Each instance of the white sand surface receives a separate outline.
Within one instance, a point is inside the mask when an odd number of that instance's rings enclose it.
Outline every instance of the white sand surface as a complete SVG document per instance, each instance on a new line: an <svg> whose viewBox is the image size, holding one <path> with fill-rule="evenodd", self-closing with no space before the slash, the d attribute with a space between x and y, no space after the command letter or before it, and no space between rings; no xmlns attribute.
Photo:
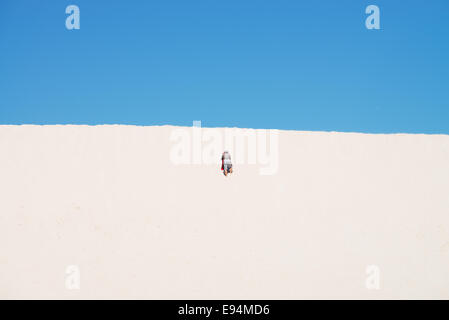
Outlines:
<svg viewBox="0 0 449 320"><path fill-rule="evenodd" d="M341 298L372 299L449 298L449 135L379 134L279 131L279 168L273 175L261 175L257 164L235 164L233 176L224 177L216 164L175 164L170 160L171 134L176 127L98 126L0 126L0 299L95 299L121 298L128 299L277 299ZM79 269L79 289L67 288L67 267L73 265ZM374 264L379 288L367 288L366 283L374 275L365 271Z"/></svg>

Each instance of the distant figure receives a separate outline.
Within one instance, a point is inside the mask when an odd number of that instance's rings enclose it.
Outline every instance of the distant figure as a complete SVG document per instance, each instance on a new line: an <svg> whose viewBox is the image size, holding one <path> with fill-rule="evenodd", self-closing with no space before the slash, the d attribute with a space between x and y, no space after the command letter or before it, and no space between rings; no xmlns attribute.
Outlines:
<svg viewBox="0 0 449 320"><path fill-rule="evenodd" d="M222 170L224 171L224 175L227 176L228 174L233 172L231 158L230 154L228 151L224 151L222 155Z"/></svg>

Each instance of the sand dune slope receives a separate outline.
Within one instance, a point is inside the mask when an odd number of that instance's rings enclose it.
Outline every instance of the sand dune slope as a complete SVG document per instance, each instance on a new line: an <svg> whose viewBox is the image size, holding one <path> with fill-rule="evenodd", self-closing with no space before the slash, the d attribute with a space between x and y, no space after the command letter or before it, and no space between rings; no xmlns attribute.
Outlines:
<svg viewBox="0 0 449 320"><path fill-rule="evenodd" d="M279 131L278 168L273 174L261 175L259 164L234 164L235 174L225 178L216 164L174 164L170 156L174 143L169 139L176 127L94 126L0 126L0 298L54 298L67 299L90 298L209 299L221 298L250 299L351 298L365 299L396 298L449 298L449 135L372 135L368 134ZM74 269L79 278L79 288L71 286Z"/></svg>

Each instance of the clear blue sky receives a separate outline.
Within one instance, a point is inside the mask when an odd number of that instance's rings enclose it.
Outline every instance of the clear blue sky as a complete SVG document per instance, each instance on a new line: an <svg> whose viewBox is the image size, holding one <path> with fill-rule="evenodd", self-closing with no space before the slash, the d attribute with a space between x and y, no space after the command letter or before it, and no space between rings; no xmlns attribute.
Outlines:
<svg viewBox="0 0 449 320"><path fill-rule="evenodd" d="M1 0L0 5L0 124L91 124L192 125L192 120L201 120L204 126L235 126L239 127L370 132L449 133L449 0L414 1L388 0L317 0L159 0L143 1L63 0L45 1ZM81 29L68 31L65 26L65 7L71 4L79 5L81 13ZM380 7L381 30L366 30L365 25L365 7L371 3Z"/></svg>

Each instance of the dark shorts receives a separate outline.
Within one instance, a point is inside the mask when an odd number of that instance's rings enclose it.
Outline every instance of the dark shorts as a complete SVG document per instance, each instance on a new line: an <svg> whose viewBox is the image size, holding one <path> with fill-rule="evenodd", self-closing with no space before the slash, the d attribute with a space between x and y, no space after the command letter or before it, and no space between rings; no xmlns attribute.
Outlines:
<svg viewBox="0 0 449 320"><path fill-rule="evenodd" d="M227 172L232 168L232 164L223 164L223 168L225 172Z"/></svg>

